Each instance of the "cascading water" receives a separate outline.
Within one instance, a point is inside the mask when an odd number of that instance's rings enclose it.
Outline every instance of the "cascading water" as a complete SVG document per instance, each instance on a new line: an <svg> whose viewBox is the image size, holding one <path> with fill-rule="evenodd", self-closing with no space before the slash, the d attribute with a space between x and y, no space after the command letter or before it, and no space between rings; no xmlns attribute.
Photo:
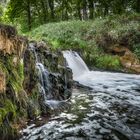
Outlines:
<svg viewBox="0 0 140 140"><path fill-rule="evenodd" d="M55 97L52 94L52 83L50 81L49 77L50 73L49 72L41 62L39 62L38 56L35 49L34 44L30 43L30 48L33 52L36 60L35 59L36 63L36 68L38 71L39 82L41 87L39 87L42 100L41 98L41 104L43 107L45 103L46 108L45 106L46 109L57 110L57 111L62 110L65 108L67 108L69 104L66 102L69 100L63 100L61 101L52 99ZM42 110L44 110L43 108Z"/></svg>
<svg viewBox="0 0 140 140"><path fill-rule="evenodd" d="M36 66L37 70L38 68L39 74L39 78L40 82L43 95L44 96L44 100L47 100L51 98L51 85L49 79L49 71L48 73L47 69L45 69L43 64L42 63L38 63L37 61Z"/></svg>
<svg viewBox="0 0 140 140"><path fill-rule="evenodd" d="M131 113L137 118L139 118L137 115L138 112L140 115L140 75L131 74L115 73L107 72L93 71L89 71L86 65L82 59L78 54L78 53L71 51L64 51L63 54L66 59L68 66L72 69L73 75L73 79L81 84L92 88L94 90L91 90L97 94L94 94L94 110L96 108L105 110L111 114L112 114L113 111L111 105L112 107L115 103L115 102L123 108L123 105L129 107L125 109L131 110L131 108L135 108L138 107L136 110L137 113ZM118 127L117 130L114 127L114 131L120 131L117 133L121 133L118 135L126 135L121 138L122 139L140 139L140 134L137 134L138 130L140 133L140 128L135 125L130 126L129 123L124 123L120 116L119 117L116 111L116 115L114 111L114 117L115 117L117 121L111 124L112 126L116 125L115 127ZM130 115L131 116L129 111L124 112L125 116L124 118L129 120ZM137 123L140 124L140 118L139 120ZM134 120L134 125L136 122ZM90 115L92 116L93 115L94 113ZM100 111L99 112L102 114ZM119 123L116 122L118 121Z"/></svg>
<svg viewBox="0 0 140 140"><path fill-rule="evenodd" d="M73 73L73 77L74 79L79 76L80 76L85 73L89 72L89 70L87 66L80 56L79 56L77 52L68 51L64 51L63 54L63 55L66 59L69 67L71 68Z"/></svg>
<svg viewBox="0 0 140 140"><path fill-rule="evenodd" d="M115 89L118 90L120 89L118 88L123 88L119 90L124 90L130 91L131 87L132 87L136 84L135 83L139 82L140 78L140 76L139 75L131 74L115 73L107 72L93 71L89 71L88 67L87 66L80 56L79 57L78 53L71 51L63 51L63 54L68 64L68 68L69 66L72 70L73 74L73 78L74 80L79 82L79 83L90 87L94 90L100 91L104 91L104 88L102 87L107 87L106 90L111 90ZM125 87L124 85L125 83Z"/></svg>

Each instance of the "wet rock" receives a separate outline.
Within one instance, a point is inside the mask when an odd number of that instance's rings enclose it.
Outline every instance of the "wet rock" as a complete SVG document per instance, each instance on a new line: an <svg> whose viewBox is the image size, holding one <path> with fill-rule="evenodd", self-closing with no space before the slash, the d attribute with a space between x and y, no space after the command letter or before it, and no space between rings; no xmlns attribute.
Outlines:
<svg viewBox="0 0 140 140"><path fill-rule="evenodd" d="M25 72L26 78L24 83L27 93L34 93L38 96L38 100L37 97L35 100L39 103L41 111L43 114L47 114L49 112L57 112L57 109L54 107L58 107L58 110L63 110L57 106L61 106L62 100L66 100L70 98L71 94L72 84L72 71L68 68L65 67L64 59L61 58L62 54L60 56L56 53L51 52L47 46L43 43L39 43L34 43L30 44L28 49L26 50L25 57ZM50 99L53 102L49 102ZM56 102L58 103L56 106Z"/></svg>
<svg viewBox="0 0 140 140"><path fill-rule="evenodd" d="M22 127L22 124L12 124L18 122L20 117L22 121L28 116L29 119L35 120L38 115L43 114L48 115L49 111L55 112L60 112L64 110L69 108L70 105L69 100L71 96L72 82L72 71L68 68L66 68L64 59L61 52L54 53L50 50L49 46L42 42L36 43L38 42L32 41L29 45L26 38L17 35L16 31L13 27L5 25L0 25L0 84L0 101L1 99L0 107L0 134L6 136L6 140L10 136L9 130L14 131L13 127L17 128ZM59 66L63 68L60 71ZM30 137L35 135L33 133ZM2 95L1 93L6 93ZM3 129L1 126L4 126Z"/></svg>
<svg viewBox="0 0 140 140"><path fill-rule="evenodd" d="M65 90L64 93L64 99L70 99L70 98L72 95L72 91L68 89L72 89L70 88L69 88Z"/></svg>
<svg viewBox="0 0 140 140"><path fill-rule="evenodd" d="M107 89L109 87L107 86L103 86L103 88Z"/></svg>
<svg viewBox="0 0 140 140"><path fill-rule="evenodd" d="M16 131L17 133L17 128L23 124L18 124L20 120L19 117L26 117L27 113L27 108L26 104L28 100L25 102L27 96L23 93L25 93L22 86L24 77L23 72L24 68L23 67L23 56L28 43L27 39L18 35L16 30L12 27L7 25L0 25L0 102L1 102L0 112L0 131L1 139L15 139L15 136L17 136ZM1 94L1 93L5 93L3 94Z"/></svg>
<svg viewBox="0 0 140 140"><path fill-rule="evenodd" d="M36 120L35 119L37 115L36 111L36 107L34 103L30 101L28 104L27 111L28 118L32 120Z"/></svg>

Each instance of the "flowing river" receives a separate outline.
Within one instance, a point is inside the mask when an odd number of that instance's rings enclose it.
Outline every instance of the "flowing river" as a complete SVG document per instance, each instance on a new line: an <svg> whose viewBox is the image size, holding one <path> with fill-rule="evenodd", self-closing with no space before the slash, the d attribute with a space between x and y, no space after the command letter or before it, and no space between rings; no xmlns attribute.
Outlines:
<svg viewBox="0 0 140 140"><path fill-rule="evenodd" d="M128 74L118 73L104 72L94 71L90 71L82 59L76 52L68 51L64 51L63 54L67 61L67 65L72 69L73 75L73 79L83 85L91 89L83 88L74 88L73 90L70 109L54 115L50 118L46 124L39 126L37 126L34 124L29 125L26 129L22 130L21 132L23 136L20 140L140 140L140 75Z"/></svg>

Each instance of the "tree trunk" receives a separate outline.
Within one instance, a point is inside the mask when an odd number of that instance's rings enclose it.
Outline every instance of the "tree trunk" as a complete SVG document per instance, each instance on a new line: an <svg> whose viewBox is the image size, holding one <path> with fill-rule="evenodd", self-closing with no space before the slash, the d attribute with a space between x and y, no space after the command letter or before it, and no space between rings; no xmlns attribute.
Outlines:
<svg viewBox="0 0 140 140"><path fill-rule="evenodd" d="M50 9L51 11L51 18L53 21L55 16L54 11L54 0L48 0Z"/></svg>
<svg viewBox="0 0 140 140"><path fill-rule="evenodd" d="M94 0L88 0L89 2L89 18L92 19L93 19L94 8L93 1Z"/></svg>
<svg viewBox="0 0 140 140"><path fill-rule="evenodd" d="M82 20L81 11L80 6L78 6L77 9L77 13L80 20Z"/></svg>
<svg viewBox="0 0 140 140"><path fill-rule="evenodd" d="M65 15L65 20L68 20L69 19L68 14L68 12L66 8Z"/></svg>
<svg viewBox="0 0 140 140"><path fill-rule="evenodd" d="M140 13L140 0L137 0L136 3L136 12L139 13Z"/></svg>
<svg viewBox="0 0 140 140"><path fill-rule="evenodd" d="M27 3L27 16L28 28L29 32L31 29L31 10L30 3L31 5L30 0L28 0Z"/></svg>
<svg viewBox="0 0 140 140"><path fill-rule="evenodd" d="M69 19L68 14L68 7L69 9L68 5L68 1L66 0L65 0L65 4L64 2L65 8L65 20L68 20Z"/></svg>
<svg viewBox="0 0 140 140"><path fill-rule="evenodd" d="M105 5L104 14L104 16L108 15L109 11L109 9L108 5Z"/></svg>
<svg viewBox="0 0 140 140"><path fill-rule="evenodd" d="M44 22L45 24L47 20L47 13L45 12L47 12L44 0L41 0L42 9L43 15L42 13Z"/></svg>
<svg viewBox="0 0 140 140"><path fill-rule="evenodd" d="M64 9L65 9L64 5L64 1L62 1L62 8L61 15L61 19L64 20Z"/></svg>
<svg viewBox="0 0 140 140"><path fill-rule="evenodd" d="M85 0L83 0L82 4L83 2L82 6L83 4L82 8L83 6L83 20L86 20L88 18L87 9L87 1Z"/></svg>
<svg viewBox="0 0 140 140"><path fill-rule="evenodd" d="M37 13L37 15L39 18L40 23L43 24L44 22L42 19L41 15L43 14L40 12L40 7L38 7L38 6L35 2L35 6Z"/></svg>

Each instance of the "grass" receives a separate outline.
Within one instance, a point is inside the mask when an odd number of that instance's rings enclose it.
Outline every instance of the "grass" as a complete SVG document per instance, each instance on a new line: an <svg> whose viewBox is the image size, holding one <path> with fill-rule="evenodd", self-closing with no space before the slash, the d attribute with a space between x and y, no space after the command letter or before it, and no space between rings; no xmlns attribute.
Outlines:
<svg viewBox="0 0 140 140"><path fill-rule="evenodd" d="M113 46L117 45L121 47L122 45L128 48L136 54L139 59L140 57L140 45L139 47L140 42L139 37L140 39L140 15L136 14L131 14L133 15L111 16L100 19L98 18L93 21L68 21L56 23L51 23L43 25L35 29L29 33L26 34L32 39L38 41L42 40L46 42L51 45L52 50L59 49L71 49L82 52L83 56L87 63L93 66L100 68L115 70L121 69L121 64L120 66L119 58L108 53L107 52L108 49L113 47Z"/></svg>
<svg viewBox="0 0 140 140"><path fill-rule="evenodd" d="M102 69L106 69L107 71L107 69L114 70L119 70L121 66L119 59L117 56L105 55L101 56L99 59L98 57L96 64L97 62L96 66Z"/></svg>

